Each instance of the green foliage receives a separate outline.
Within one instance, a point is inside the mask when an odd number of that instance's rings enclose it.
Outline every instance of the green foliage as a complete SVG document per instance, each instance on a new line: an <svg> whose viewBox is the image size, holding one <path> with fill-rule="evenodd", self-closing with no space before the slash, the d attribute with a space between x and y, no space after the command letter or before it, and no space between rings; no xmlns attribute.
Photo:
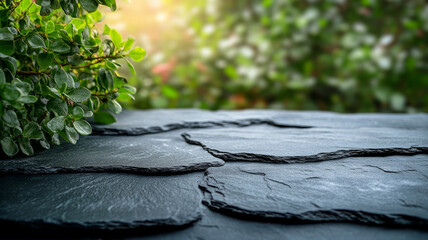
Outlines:
<svg viewBox="0 0 428 240"><path fill-rule="evenodd" d="M133 39L123 40L121 35L113 29L102 37L94 26L101 20L102 14L97 10L99 5L106 5L113 11L117 8L115 0L20 0L16 1L9 0L0 2L0 139L3 152L12 157L20 151L26 155L34 154L33 146L49 149L52 144L57 145L61 143L59 136L74 145L81 135L88 135L92 133L91 125L84 119L93 117L96 122L108 124L116 121L109 111L119 113L123 109L115 99L121 94L131 95L136 92L129 91L132 87L126 84L126 79L119 76L116 71L120 66L116 61L128 55L133 59L140 61L146 53L139 47L132 49Z"/></svg>
<svg viewBox="0 0 428 240"><path fill-rule="evenodd" d="M264 0L240 0L230 1L186 0L180 1L164 0L162 6L157 8L141 4L139 9L148 9L143 13L139 12L139 17L148 16L139 22L148 22L146 28L132 26L129 30L138 29L148 35L146 42L151 46L150 57L135 66L138 78L132 80L138 87L135 101L130 103L136 108L193 107L214 109L227 108L259 108L316 109L343 112L403 112L428 111L428 2L424 0ZM158 14L166 17L165 23L157 21ZM131 12L128 8L126 15L131 21ZM156 26L151 38L149 30Z"/></svg>

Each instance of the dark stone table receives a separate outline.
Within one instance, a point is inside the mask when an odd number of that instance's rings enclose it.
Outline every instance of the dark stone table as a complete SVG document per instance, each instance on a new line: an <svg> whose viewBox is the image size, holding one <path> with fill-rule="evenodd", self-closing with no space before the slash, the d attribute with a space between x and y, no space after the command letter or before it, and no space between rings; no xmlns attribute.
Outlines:
<svg viewBox="0 0 428 240"><path fill-rule="evenodd" d="M328 112L310 112L265 110L221 111L214 112L192 109L170 110L126 111L119 115L117 123L105 126L94 125L94 135L81 138L76 146L66 144L38 152L32 157L0 160L0 221L2 228L1 238L75 238L184 239L428 239L428 114L340 114Z"/></svg>

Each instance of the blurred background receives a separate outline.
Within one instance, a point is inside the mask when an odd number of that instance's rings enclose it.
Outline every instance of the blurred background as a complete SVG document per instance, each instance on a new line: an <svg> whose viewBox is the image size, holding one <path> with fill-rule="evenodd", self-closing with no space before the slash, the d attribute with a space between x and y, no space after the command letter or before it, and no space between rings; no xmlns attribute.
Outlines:
<svg viewBox="0 0 428 240"><path fill-rule="evenodd" d="M186 108L221 109L264 108L303 110L327 110L341 112L428 112L428 1L424 0L196 0L118 0L118 11L113 13L105 9L106 16L100 27L105 23L126 36L136 38L136 44L147 50L147 57L141 62L135 64L136 75L131 75L126 67L120 71L138 90L134 102L124 98L120 99L129 108L145 109L154 108Z"/></svg>

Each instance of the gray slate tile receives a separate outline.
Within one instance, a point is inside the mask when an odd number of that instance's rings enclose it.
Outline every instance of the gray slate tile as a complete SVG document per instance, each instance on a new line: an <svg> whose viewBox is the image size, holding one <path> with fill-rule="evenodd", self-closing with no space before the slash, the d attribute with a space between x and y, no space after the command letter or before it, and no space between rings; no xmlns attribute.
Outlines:
<svg viewBox="0 0 428 240"><path fill-rule="evenodd" d="M312 222L347 222L378 225L403 226L422 228L428 227L428 155L417 155L415 156L396 156L377 158L350 158L334 161L326 161L314 163L280 165L276 164L254 163L228 163L220 168L211 168L207 170L204 180L200 185L204 193L204 202L212 209L222 212L251 218L261 221L277 221L285 223Z"/></svg>
<svg viewBox="0 0 428 240"><path fill-rule="evenodd" d="M176 133L170 132L153 135L141 136L92 136L82 137L76 145L66 143L38 153L31 157L24 157L16 159L8 159L0 160L0 173L22 173L33 174L67 172L123 172L143 174L169 174L196 171L203 171L209 167L220 166L224 164L222 160L214 157L198 147L189 145Z"/></svg>
<svg viewBox="0 0 428 240"><path fill-rule="evenodd" d="M349 128L311 128L305 129L283 128L277 128L269 126L253 126L249 128L223 128L196 130L190 131L182 135L188 143L200 146L215 156L227 161L250 161L280 163L288 163L322 161L358 156L414 155L420 153L428 153L428 129L412 129L369 127L355 129Z"/></svg>
<svg viewBox="0 0 428 240"><path fill-rule="evenodd" d="M44 229L83 230L129 230L142 229L141 233L153 227L161 227L166 228L188 225L200 219L201 215L201 194L197 187L197 179L201 177L199 173L175 176L142 176L130 174L96 173L80 173L78 174L21 175L14 175L0 176L0 221L2 225L21 226Z"/></svg>

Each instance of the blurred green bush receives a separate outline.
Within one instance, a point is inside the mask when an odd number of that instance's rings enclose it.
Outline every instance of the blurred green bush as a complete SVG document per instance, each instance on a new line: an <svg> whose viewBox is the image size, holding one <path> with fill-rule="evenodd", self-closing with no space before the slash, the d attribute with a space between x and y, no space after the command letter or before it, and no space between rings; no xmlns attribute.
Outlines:
<svg viewBox="0 0 428 240"><path fill-rule="evenodd" d="M130 108L158 108L195 107L209 109L272 108L329 110L341 112L407 112L428 111L428 2L424 0L280 0L204 1L170 1L155 4L151 1L142 1L147 13L153 12L155 21L150 24L155 28L156 39L144 34L139 38L148 49L148 58L136 66L137 75L130 80L137 88L136 101L127 103Z"/></svg>

